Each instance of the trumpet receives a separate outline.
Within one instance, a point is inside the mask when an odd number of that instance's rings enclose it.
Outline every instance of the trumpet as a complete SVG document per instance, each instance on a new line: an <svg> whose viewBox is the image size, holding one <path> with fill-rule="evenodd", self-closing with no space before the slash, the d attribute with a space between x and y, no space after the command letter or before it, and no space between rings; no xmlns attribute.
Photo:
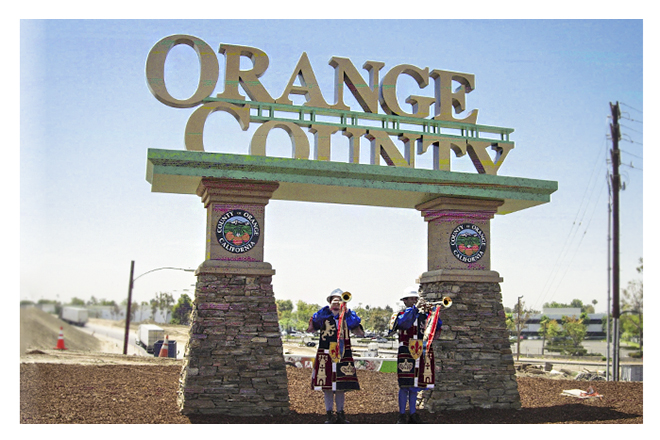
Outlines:
<svg viewBox="0 0 660 440"><path fill-rule="evenodd" d="M426 313L430 311L432 307L440 305L444 308L449 308L452 304L452 300L449 296L444 296L441 301L427 301L421 297L417 304L417 308L421 311Z"/></svg>
<svg viewBox="0 0 660 440"><path fill-rule="evenodd" d="M352 294L350 292L346 291L341 294L341 300L345 303L349 302L352 298Z"/></svg>

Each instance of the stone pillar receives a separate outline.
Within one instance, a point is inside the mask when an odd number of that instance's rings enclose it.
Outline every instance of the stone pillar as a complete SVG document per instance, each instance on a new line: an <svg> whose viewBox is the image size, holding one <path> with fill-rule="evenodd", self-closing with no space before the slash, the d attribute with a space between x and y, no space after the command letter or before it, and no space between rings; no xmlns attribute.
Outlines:
<svg viewBox="0 0 660 440"><path fill-rule="evenodd" d="M503 280L490 266L490 221L503 201L442 197L416 206L428 223L428 271L422 274L419 280L421 296L429 301L439 301L445 296L452 298L453 305L440 313L443 324L441 333L433 345L436 362L436 384L434 389L421 393L419 405L432 412L444 410L460 410L474 408L521 408L499 283Z"/></svg>
<svg viewBox="0 0 660 440"><path fill-rule="evenodd" d="M271 281L275 272L269 263L263 261L265 207L279 183L205 178L201 182L197 192L207 211L206 259L196 271L197 281L189 340L186 346L178 399L181 413L185 415L207 415L216 414L250 416L279 415L289 412L289 401L286 370L274 296Z"/></svg>

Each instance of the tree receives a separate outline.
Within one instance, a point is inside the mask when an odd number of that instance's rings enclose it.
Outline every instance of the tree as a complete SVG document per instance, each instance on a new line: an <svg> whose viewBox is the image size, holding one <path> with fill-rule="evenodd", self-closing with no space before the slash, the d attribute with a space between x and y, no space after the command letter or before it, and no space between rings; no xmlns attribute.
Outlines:
<svg viewBox="0 0 660 440"><path fill-rule="evenodd" d="M624 331L622 336L626 336L630 337L635 336L639 336L640 352L643 350L643 280L633 280L628 283L627 288L623 290L623 303L621 319L622 327ZM638 273L643 274L643 258L639 259L640 266L636 268Z"/></svg>
<svg viewBox="0 0 660 440"><path fill-rule="evenodd" d="M393 313L393 310L389 305L384 308L378 307L372 307L368 305L363 308L360 303L354 310L361 319L361 324L365 331L378 333L381 334L388 330L390 319Z"/></svg>
<svg viewBox="0 0 660 440"><path fill-rule="evenodd" d="M294 306L291 300L276 300L276 304L278 315L278 320L283 318L282 317L282 313L289 312L289 316L293 310Z"/></svg>
<svg viewBox="0 0 660 440"><path fill-rule="evenodd" d="M308 329L309 321L313 314L317 312L321 307L316 304L309 304L299 299L296 304L296 311L292 313L292 327L299 331L304 332Z"/></svg>
<svg viewBox="0 0 660 440"><path fill-rule="evenodd" d="M292 312L294 307L292 300L276 300L276 305L278 316L278 322L281 330L287 331L287 332L294 328L292 316Z"/></svg>
<svg viewBox="0 0 660 440"><path fill-rule="evenodd" d="M587 332L587 327L585 323L585 318L586 314L582 314L580 318L564 316L562 318L562 325L563 333L568 340L572 343L573 353L570 354L581 354L582 350L581 344L585 337Z"/></svg>
<svg viewBox="0 0 660 440"><path fill-rule="evenodd" d="M70 305L75 306L85 306L85 301L82 300L82 299L75 297L73 297L70 302Z"/></svg>
<svg viewBox="0 0 660 440"><path fill-rule="evenodd" d="M152 313L152 318L155 322L156 314L157 310L164 312L169 311L174 303L173 295L169 293L157 292L154 299L150 300L151 309ZM167 314L165 312L165 320Z"/></svg>
<svg viewBox="0 0 660 440"><path fill-rule="evenodd" d="M593 306L588 304L584 304L581 299L573 299L571 303L565 304L567 303L558 303L554 301L550 303L543 304L543 308L579 308L581 312L591 313L595 313L595 309L594 307L597 302L596 300L592 300Z"/></svg>
<svg viewBox="0 0 660 440"><path fill-rule="evenodd" d="M577 299L573 299L571 303L570 302L570 307L574 308L578 308L582 310L584 306L583 302L581 300Z"/></svg>
<svg viewBox="0 0 660 440"><path fill-rule="evenodd" d="M131 305L131 322L134 322L135 320L137 311L139 307L139 305L138 303L134 301Z"/></svg>
<svg viewBox="0 0 660 440"><path fill-rule="evenodd" d="M552 321L547 315L543 315L540 320L540 326L538 332L542 337L542 346L541 355L544 355L546 339L555 337L561 333L561 328L559 324L556 320L552 319Z"/></svg>
<svg viewBox="0 0 660 440"><path fill-rule="evenodd" d="M192 308L192 300L188 295L184 293L179 298L177 302L174 306L172 310L172 318L171 322L174 324L183 325L189 325Z"/></svg>

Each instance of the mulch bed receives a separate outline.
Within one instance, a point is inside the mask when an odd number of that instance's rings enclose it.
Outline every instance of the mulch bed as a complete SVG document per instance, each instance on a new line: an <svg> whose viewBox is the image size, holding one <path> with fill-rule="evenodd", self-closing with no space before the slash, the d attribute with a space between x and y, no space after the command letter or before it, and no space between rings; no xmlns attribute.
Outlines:
<svg viewBox="0 0 660 440"><path fill-rule="evenodd" d="M180 366L108 365L92 365L33 363L20 363L20 422L26 424L209 424L309 424L324 423L325 417L322 393L310 390L310 370L287 367L291 413L285 416L263 417L235 417L231 416L189 417L180 414L176 403ZM448 411L432 414L420 409L420 414L425 422L443 424L593 424L643 424L643 382L592 382L531 377L518 377L518 384L522 407L518 410L477 409L461 411ZM361 390L347 393L345 410L350 423L379 424L392 424L396 422L398 410L396 400L398 389L395 374L358 370ZM603 398L580 399L560 395L564 389L586 389L591 385Z"/></svg>

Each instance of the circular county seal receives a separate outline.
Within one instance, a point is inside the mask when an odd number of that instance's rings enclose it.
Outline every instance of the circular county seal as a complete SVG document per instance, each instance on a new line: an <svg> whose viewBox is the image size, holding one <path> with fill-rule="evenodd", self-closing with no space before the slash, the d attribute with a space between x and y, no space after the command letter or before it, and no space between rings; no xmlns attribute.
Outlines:
<svg viewBox="0 0 660 440"><path fill-rule="evenodd" d="M218 221L216 229L216 237L220 245L229 252L234 253L245 253L252 249L258 242L260 234L260 227L256 218L250 213L246 211L238 209L234 209L223 214Z"/></svg>
<svg viewBox="0 0 660 440"><path fill-rule="evenodd" d="M471 263L475 262L483 257L485 253L487 242L485 234L476 224L465 223L456 227L452 232L450 236L450 249L455 258L465 263Z"/></svg>

